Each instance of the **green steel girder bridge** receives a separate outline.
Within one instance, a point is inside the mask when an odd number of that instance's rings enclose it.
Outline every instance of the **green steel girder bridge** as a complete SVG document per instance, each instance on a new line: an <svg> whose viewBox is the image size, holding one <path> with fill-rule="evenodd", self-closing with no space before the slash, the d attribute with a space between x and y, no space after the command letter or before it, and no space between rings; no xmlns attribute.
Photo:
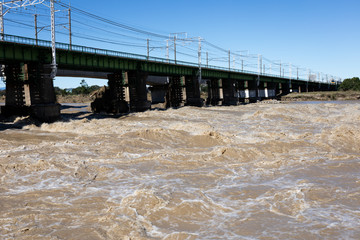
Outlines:
<svg viewBox="0 0 360 240"><path fill-rule="evenodd" d="M128 53L61 43L56 43L56 59L58 71L58 76L107 78L109 87L104 98L95 100L92 106L95 112L104 111L115 113L131 111L143 111L151 108L151 103L148 99L147 86L151 85L151 91L153 102L167 101L168 106L177 107L183 104L197 106L203 106L203 100L200 95L200 83L206 83L208 91L207 104L217 105L221 103L225 105L235 105L240 102L251 101L267 98L275 98L280 95L295 91L314 91L331 90L336 88L335 84L312 81L305 79L292 79L279 76L206 65L201 65L188 62L170 60ZM47 41L10 35L4 35L4 41L0 41L0 65L2 65L2 73L6 81L6 104L2 109L2 114L31 114L44 121L52 121L60 116L60 107L57 103L50 72L52 59L51 42ZM149 76L166 77L170 80L166 83L147 80Z"/></svg>

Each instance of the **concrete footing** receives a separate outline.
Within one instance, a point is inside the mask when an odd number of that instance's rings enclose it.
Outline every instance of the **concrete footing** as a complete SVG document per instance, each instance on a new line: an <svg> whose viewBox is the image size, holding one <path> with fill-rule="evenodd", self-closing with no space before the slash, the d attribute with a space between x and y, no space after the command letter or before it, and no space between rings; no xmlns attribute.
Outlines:
<svg viewBox="0 0 360 240"><path fill-rule="evenodd" d="M30 114L35 118L44 122L52 122L56 121L59 117L60 115L61 105L57 103L53 104L40 104L32 105L30 108Z"/></svg>
<svg viewBox="0 0 360 240"><path fill-rule="evenodd" d="M180 107L182 106L184 102L183 95L183 83L181 77L177 76L173 76L175 77L171 77L170 80L166 97L166 106L167 108L171 107L175 108Z"/></svg>
<svg viewBox="0 0 360 240"><path fill-rule="evenodd" d="M147 93L146 82L147 74L144 73L138 70L134 70L136 71L131 71L127 72L127 76L129 89L130 97L130 111L137 112L142 112L150 109L151 107L151 102L147 100Z"/></svg>

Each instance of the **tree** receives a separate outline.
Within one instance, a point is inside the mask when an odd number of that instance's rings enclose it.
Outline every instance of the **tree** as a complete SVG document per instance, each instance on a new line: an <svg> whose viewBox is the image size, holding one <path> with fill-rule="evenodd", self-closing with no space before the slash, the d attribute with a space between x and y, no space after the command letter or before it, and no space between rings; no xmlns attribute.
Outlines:
<svg viewBox="0 0 360 240"><path fill-rule="evenodd" d="M101 87L96 85L90 86L88 86L88 85L84 79L82 81L81 79L80 85L79 87L72 89L72 91L71 95L80 95L78 94L85 95L90 94L92 92L100 88Z"/></svg>
<svg viewBox="0 0 360 240"><path fill-rule="evenodd" d="M84 79L82 79L80 83L80 87L78 87L72 90L72 93L76 95L76 94L80 94L84 95L89 94L89 89L88 85Z"/></svg>
<svg viewBox="0 0 360 240"><path fill-rule="evenodd" d="M350 90L356 91L360 91L360 79L357 77L352 77L354 78L346 79L340 84L339 90L347 91Z"/></svg>

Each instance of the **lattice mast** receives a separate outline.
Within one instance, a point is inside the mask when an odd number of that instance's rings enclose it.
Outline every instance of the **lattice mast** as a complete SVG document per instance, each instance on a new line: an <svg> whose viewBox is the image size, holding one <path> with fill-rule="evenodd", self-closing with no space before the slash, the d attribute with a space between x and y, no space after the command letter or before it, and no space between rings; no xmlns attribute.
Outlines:
<svg viewBox="0 0 360 240"><path fill-rule="evenodd" d="M12 9L20 8L24 8L30 6L34 6L39 4L43 4L46 0L18 0L6 1L4 0L0 2L0 15L1 37L1 41L4 41L4 16ZM51 31L52 53L52 60L51 67L52 69L51 74L51 78L55 78L57 71L56 56L55 35L55 14L54 1L56 0L50 0L50 4L51 26Z"/></svg>
<svg viewBox="0 0 360 240"><path fill-rule="evenodd" d="M0 15L1 35L1 39L3 42L4 38L4 16L12 9L20 8L23 7L32 6L43 3L46 0L18 0L6 1L4 0L0 2Z"/></svg>
<svg viewBox="0 0 360 240"><path fill-rule="evenodd" d="M51 74L51 78L53 78L55 77L57 72L56 55L56 50L55 33L55 15L54 0L50 0L50 5L51 23L51 33L52 51L52 62L51 67L52 69Z"/></svg>

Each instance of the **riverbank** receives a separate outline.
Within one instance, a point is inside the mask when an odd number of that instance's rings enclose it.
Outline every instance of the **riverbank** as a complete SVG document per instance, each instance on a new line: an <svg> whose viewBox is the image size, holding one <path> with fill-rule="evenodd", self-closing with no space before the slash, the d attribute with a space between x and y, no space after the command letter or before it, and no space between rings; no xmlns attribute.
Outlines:
<svg viewBox="0 0 360 240"><path fill-rule="evenodd" d="M295 92L281 97L281 101L326 101L341 100L339 101L348 100L359 100L360 98L360 91L329 91L327 92L309 92L299 93Z"/></svg>
<svg viewBox="0 0 360 240"><path fill-rule="evenodd" d="M60 103L89 103L93 101L94 99L89 95L67 95L63 96L61 95L57 95L57 101Z"/></svg>

